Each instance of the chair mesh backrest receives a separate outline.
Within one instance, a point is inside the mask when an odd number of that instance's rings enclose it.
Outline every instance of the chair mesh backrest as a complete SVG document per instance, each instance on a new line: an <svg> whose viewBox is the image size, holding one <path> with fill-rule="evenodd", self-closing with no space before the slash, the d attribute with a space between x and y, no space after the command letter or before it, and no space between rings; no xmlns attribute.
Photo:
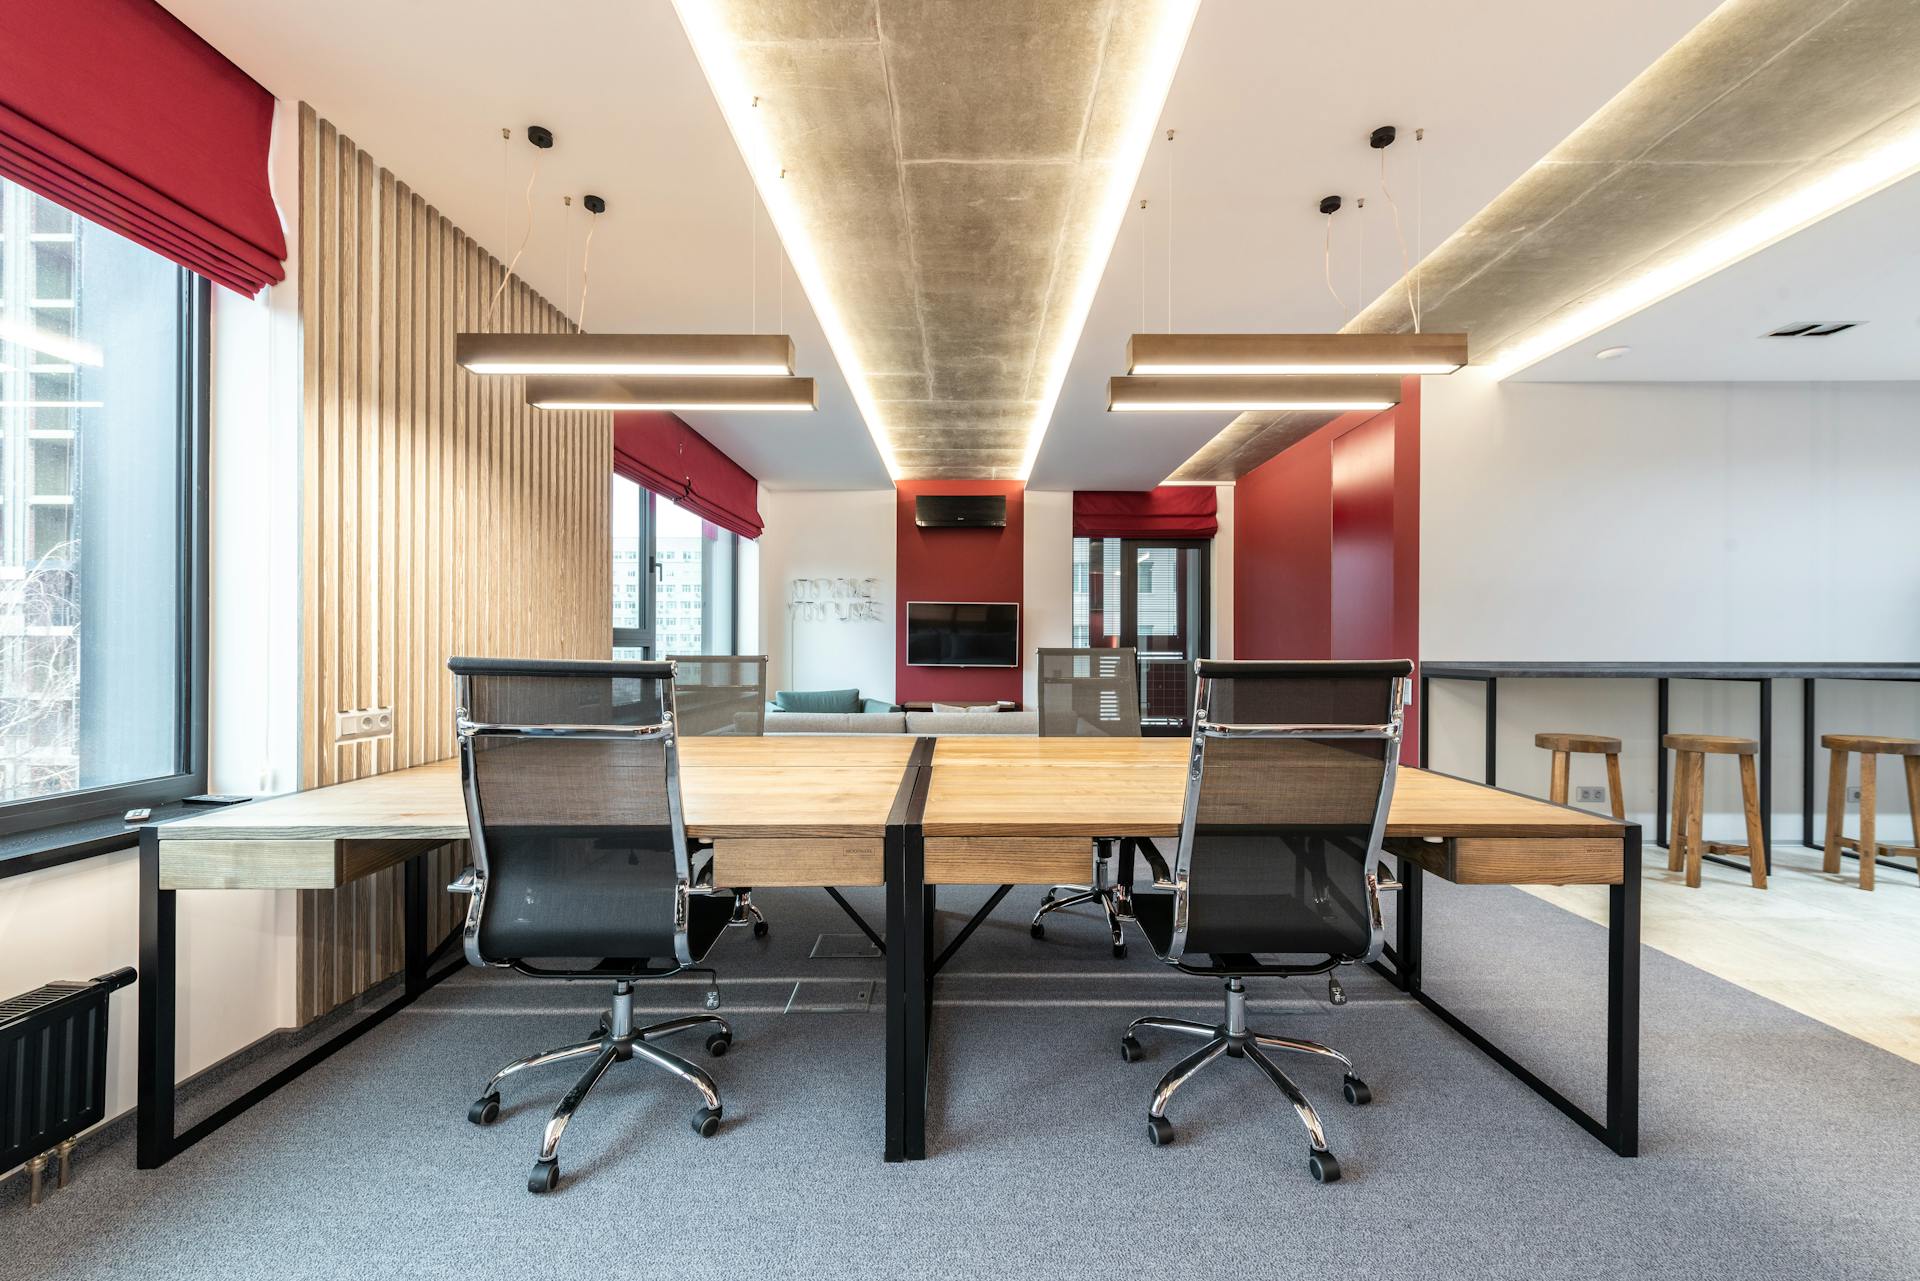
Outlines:
<svg viewBox="0 0 1920 1281"><path fill-rule="evenodd" d="M1188 898L1186 951L1213 953L1324 953L1345 958L1364 955L1373 937L1366 877L1378 849L1398 742L1398 682L1409 664L1225 663L1202 662L1195 735L1202 768L1189 782L1189 812L1179 855L1185 865ZM1327 726L1329 736L1215 736L1207 726ZM1334 727L1391 726L1387 737L1338 737Z"/></svg>
<svg viewBox="0 0 1920 1281"><path fill-rule="evenodd" d="M1138 737L1141 732L1137 683L1138 667L1134 648L1061 649L1043 648L1038 651L1039 734L1043 736L1115 736Z"/></svg>
<svg viewBox="0 0 1920 1281"><path fill-rule="evenodd" d="M726 655L669 657L676 666L675 688L676 726L682 736L732 735L763 736L766 699L766 656Z"/></svg>
<svg viewBox="0 0 1920 1281"><path fill-rule="evenodd" d="M543 958L625 959L675 956L675 899L687 858L676 830L674 749L671 738L604 738L487 733L461 733L463 776L476 826L473 855L486 880L478 925L478 952L490 962ZM659 725L672 701L670 670L664 663L531 664L455 659L461 706L470 725L538 726L558 730Z"/></svg>

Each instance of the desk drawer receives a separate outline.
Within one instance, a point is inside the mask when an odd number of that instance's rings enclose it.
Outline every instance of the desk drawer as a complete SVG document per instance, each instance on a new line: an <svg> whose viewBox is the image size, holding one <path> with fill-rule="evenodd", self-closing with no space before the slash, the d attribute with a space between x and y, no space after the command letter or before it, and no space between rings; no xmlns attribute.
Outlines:
<svg viewBox="0 0 1920 1281"><path fill-rule="evenodd" d="M1431 841L1418 838L1389 838L1382 843L1385 852L1413 860L1427 872L1459 884L1563 885L1586 884L1619 884L1622 878L1622 841L1587 837L1460 837Z"/></svg>

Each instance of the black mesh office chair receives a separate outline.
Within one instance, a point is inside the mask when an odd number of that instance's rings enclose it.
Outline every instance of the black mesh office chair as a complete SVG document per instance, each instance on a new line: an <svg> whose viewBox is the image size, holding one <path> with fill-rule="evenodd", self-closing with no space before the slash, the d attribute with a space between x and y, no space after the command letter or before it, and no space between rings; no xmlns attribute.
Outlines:
<svg viewBox="0 0 1920 1281"><path fill-rule="evenodd" d="M676 728L681 736L764 736L767 655L669 655L667 661L675 665ZM756 938L765 938L770 926L751 898L751 888L733 889L734 909L728 924L736 928L750 925Z"/></svg>
<svg viewBox="0 0 1920 1281"><path fill-rule="evenodd" d="M1319 1117L1305 1096L1263 1051L1278 1049L1341 1063L1347 1102L1364 1105L1372 1096L1345 1054L1317 1043L1258 1033L1247 1028L1244 976L1327 974L1339 965L1377 960L1384 943L1378 893L1398 886L1374 871L1391 800L1410 662L1229 662L1200 659L1185 808L1174 865L1168 869L1149 842L1140 843L1162 888L1133 895L1134 916L1161 959L1183 971L1225 980L1225 1022L1217 1025L1153 1016L1133 1020L1122 1040L1123 1058L1141 1058L1140 1028L1164 1029L1207 1038L1205 1044L1164 1074L1149 1105L1149 1136L1156 1145L1172 1142L1173 1127L1163 1114L1175 1090L1221 1054L1253 1061L1286 1096L1310 1136L1309 1169L1322 1183L1339 1179L1339 1162L1327 1149ZM1255 954L1307 956L1293 963L1262 963Z"/></svg>
<svg viewBox="0 0 1920 1281"><path fill-rule="evenodd" d="M1042 648L1038 650L1039 735L1044 736L1140 737L1136 650L1132 648ZM1034 939L1046 937L1042 918L1049 913L1085 903L1098 903L1105 911L1114 957L1127 956L1123 924L1129 917L1126 898L1128 887L1116 885L1112 874L1115 837L1094 841L1090 883L1083 885L1057 885L1047 889L1029 928Z"/></svg>
<svg viewBox="0 0 1920 1281"><path fill-rule="evenodd" d="M490 1124L500 1115L500 1082L526 1069L591 1055L591 1066L564 1097L545 1130L528 1189L546 1192L558 1185L557 1147L563 1131L594 1085L613 1063L638 1057L692 1084L704 1099L692 1125L704 1137L716 1132L723 1112L719 1094L707 1072L651 1043L669 1033L711 1025L708 1053L722 1056L731 1044L731 1028L718 1015L697 1014L636 1029L632 1019L633 983L696 967L727 925L732 900L702 893L711 864L697 869L683 824L678 775L671 662L573 662L454 658L456 724L473 865L451 889L472 894L462 938L469 962L477 966L502 966L539 977L606 980L614 986L611 1006L591 1039L521 1059L492 1075L468 1114L475 1124Z"/></svg>

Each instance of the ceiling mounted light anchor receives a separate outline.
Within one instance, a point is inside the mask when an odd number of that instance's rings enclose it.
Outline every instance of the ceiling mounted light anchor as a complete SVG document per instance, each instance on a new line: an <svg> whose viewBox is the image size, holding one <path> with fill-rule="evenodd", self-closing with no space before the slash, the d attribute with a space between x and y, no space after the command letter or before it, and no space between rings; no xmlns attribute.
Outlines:
<svg viewBox="0 0 1920 1281"><path fill-rule="evenodd" d="M1397 130L1395 126L1389 125L1383 125L1373 129L1369 136L1369 146L1375 150L1383 149L1393 144L1397 136Z"/></svg>
<svg viewBox="0 0 1920 1281"><path fill-rule="evenodd" d="M551 130L543 126L537 125L529 125L527 129L527 139L535 147L543 150L552 148L554 144L554 136Z"/></svg>
<svg viewBox="0 0 1920 1281"><path fill-rule="evenodd" d="M607 205L605 200L601 196L590 194L583 196L583 205L590 213L598 215L605 212Z"/></svg>
<svg viewBox="0 0 1920 1281"><path fill-rule="evenodd" d="M1318 203L1318 212L1323 215L1331 215L1339 210L1342 206L1342 198L1338 195L1329 195L1322 198Z"/></svg>

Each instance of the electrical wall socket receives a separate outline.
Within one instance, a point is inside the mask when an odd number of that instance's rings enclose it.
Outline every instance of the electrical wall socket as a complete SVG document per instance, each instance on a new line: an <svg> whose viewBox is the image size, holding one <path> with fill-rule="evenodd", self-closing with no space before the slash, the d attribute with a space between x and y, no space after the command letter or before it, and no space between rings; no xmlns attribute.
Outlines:
<svg viewBox="0 0 1920 1281"><path fill-rule="evenodd" d="M1576 804L1603 804L1607 802L1608 796L1606 789L1600 786L1577 786L1576 791Z"/></svg>
<svg viewBox="0 0 1920 1281"><path fill-rule="evenodd" d="M1859 803L1862 799L1862 794L1860 786L1850 786L1846 788L1845 795L1847 803Z"/></svg>
<svg viewBox="0 0 1920 1281"><path fill-rule="evenodd" d="M336 742L366 741L391 736L393 729L393 714L391 708L370 708L337 713L336 725Z"/></svg>

